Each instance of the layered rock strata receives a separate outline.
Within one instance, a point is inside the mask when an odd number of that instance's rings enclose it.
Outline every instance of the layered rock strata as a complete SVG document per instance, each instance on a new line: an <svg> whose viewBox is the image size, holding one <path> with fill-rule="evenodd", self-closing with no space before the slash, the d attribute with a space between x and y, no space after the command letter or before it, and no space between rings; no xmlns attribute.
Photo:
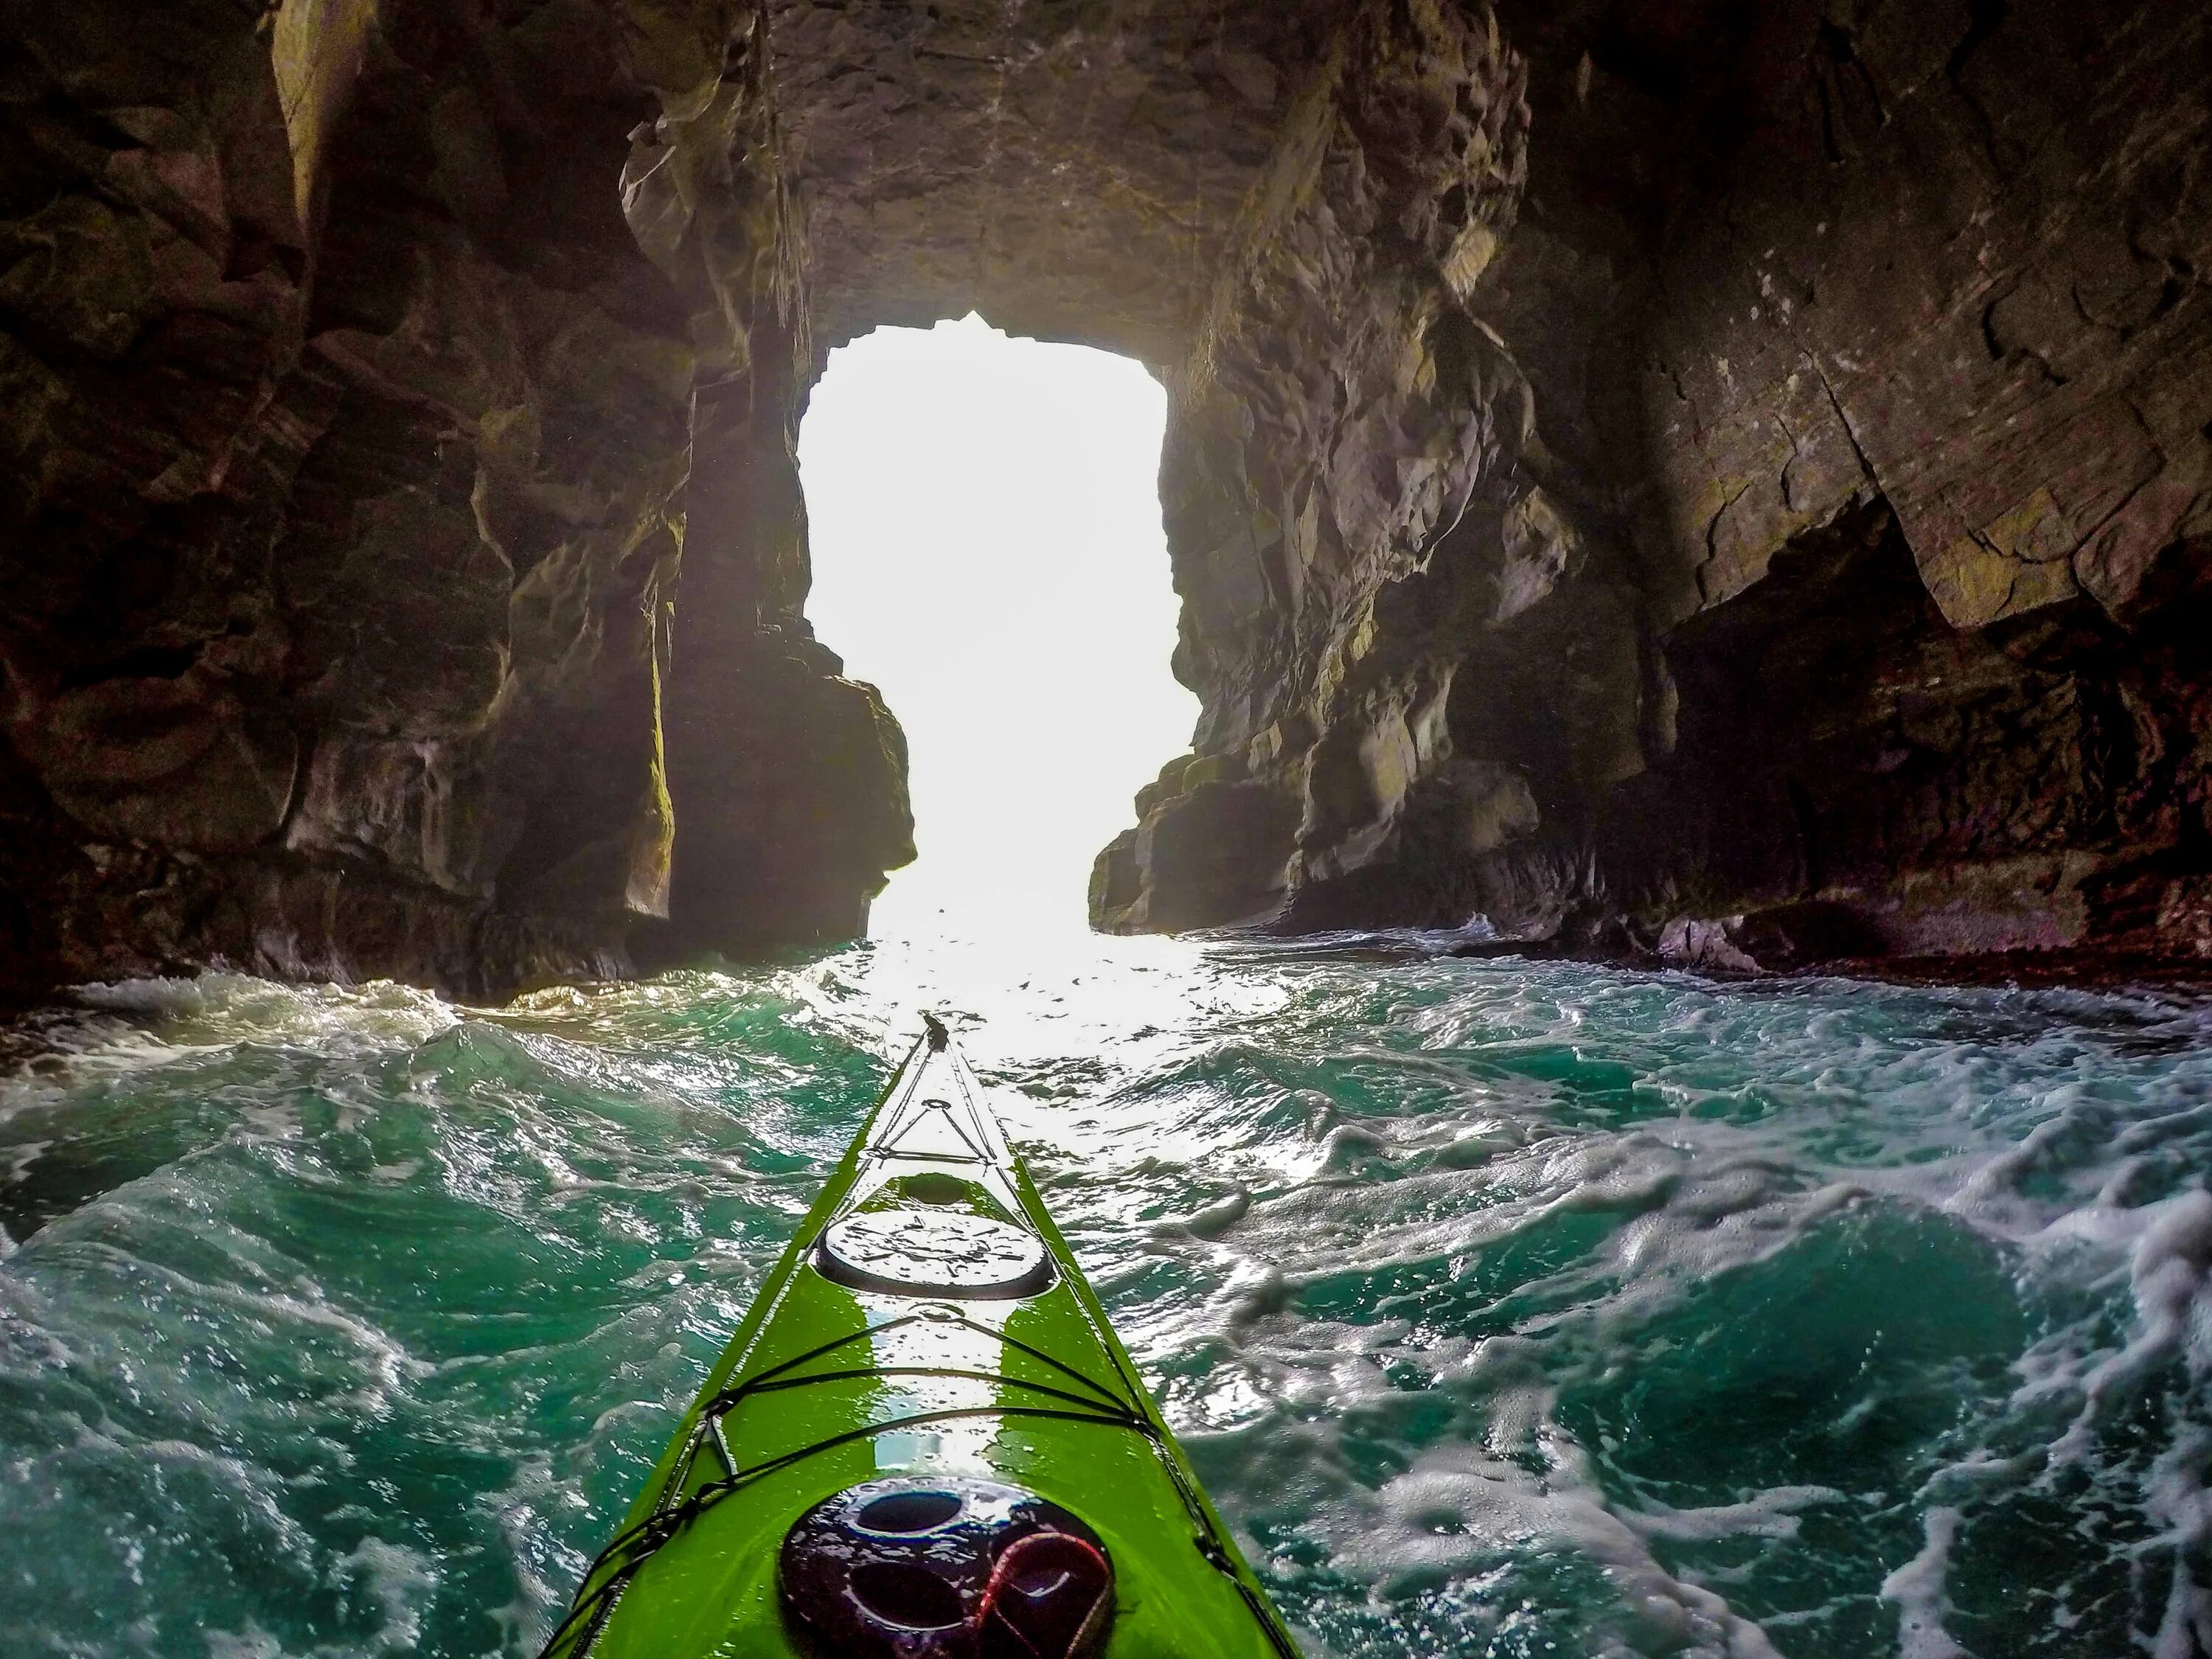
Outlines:
<svg viewBox="0 0 2212 1659"><path fill-rule="evenodd" d="M1724 7L1507 7L1495 56L1471 56L1450 27L1468 13L1412 8L1353 26L1284 137L1192 355L1176 373L1163 493L1185 617L1177 669L1206 702L1193 755L1169 764L1093 877L1093 919L1104 927L1473 925L1512 940L1733 967L2036 949L2148 963L2211 956L2211 315L2201 279L2212 245L2202 163L2212 97L2212 45L2201 7L1965 4L1761 9L1748 26ZM1461 119L1497 133L1478 177L1431 74L1474 100Z"/></svg>

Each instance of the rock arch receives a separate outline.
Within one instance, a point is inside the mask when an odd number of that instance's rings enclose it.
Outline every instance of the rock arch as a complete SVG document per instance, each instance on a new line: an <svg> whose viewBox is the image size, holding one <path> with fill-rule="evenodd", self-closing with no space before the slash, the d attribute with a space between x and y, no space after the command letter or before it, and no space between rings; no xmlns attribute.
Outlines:
<svg viewBox="0 0 2212 1659"><path fill-rule="evenodd" d="M2203 719L2208 393L2207 21L2191 4L1921 8L1444 0L1230 0L1209 9L759 0L186 0L161 8L14 3L0 158L0 347L9 471L0 936L14 988L219 961L285 975L393 975L477 994L716 949L848 936L910 842L896 721L811 632L795 422L828 346L868 326L982 309L1002 326L1136 355L1171 388L1162 489L1184 619L1176 665L1206 712L1093 877L1094 917L1109 927L1488 921L1517 940L1721 963L2048 945L2170 958L2209 951Z"/></svg>

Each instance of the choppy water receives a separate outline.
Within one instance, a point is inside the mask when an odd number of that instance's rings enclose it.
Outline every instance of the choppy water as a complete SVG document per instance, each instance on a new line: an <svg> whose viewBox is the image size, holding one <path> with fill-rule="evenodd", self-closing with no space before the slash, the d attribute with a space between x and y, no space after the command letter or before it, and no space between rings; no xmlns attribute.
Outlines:
<svg viewBox="0 0 2212 1659"><path fill-rule="evenodd" d="M925 1005L977 1015L964 1037L1069 1234L1216 1496L1314 1652L1344 1655L2186 1656L2212 1647L2212 1012L2157 997L1907 989L1831 982L1735 988L1567 965L1441 960L1415 949L1279 949L1085 939L1018 948L878 944L781 967L538 996L490 1013L394 988L298 990L234 977L120 987L49 1035L66 1049L0 1086L0 1649L15 1654L528 1654L640 1480Z"/></svg>

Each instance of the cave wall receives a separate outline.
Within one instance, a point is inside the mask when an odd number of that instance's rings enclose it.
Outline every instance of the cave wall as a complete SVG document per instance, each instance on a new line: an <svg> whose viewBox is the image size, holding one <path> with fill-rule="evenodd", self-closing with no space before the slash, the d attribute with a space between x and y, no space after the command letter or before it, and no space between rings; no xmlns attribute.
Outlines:
<svg viewBox="0 0 2212 1659"><path fill-rule="evenodd" d="M743 951L860 936L884 873L914 857L903 734L872 687L842 678L841 659L813 637L802 610L811 574L795 442L805 392L819 365L810 330L805 229L773 86L766 11L745 13L726 37L690 32L662 77L672 86L653 126L637 131L623 177L623 208L636 240L684 295L695 352L684 567L670 686L669 776L679 836L670 927L658 942L663 957L707 948Z"/></svg>
<svg viewBox="0 0 2212 1659"><path fill-rule="evenodd" d="M804 250L775 151L759 15L748 7L564 0L504 6L353 0L53 7L18 0L5 13L8 74L0 99L0 351L10 459L0 629L7 742L0 753L0 989L222 963L289 976L392 976L482 995L553 975L618 972L684 951L850 935L887 868L911 855L902 737L872 690L848 681L799 617L807 575L792 443L811 357L798 276ZM672 204L661 185L686 168L705 196Z"/></svg>
<svg viewBox="0 0 2212 1659"><path fill-rule="evenodd" d="M0 361L9 459L0 606L0 987L224 964L290 975L392 975L469 993L860 932L870 896L912 850L897 723L811 632L796 422L830 348L873 325L962 314L1139 356L1170 388L1162 505L1183 614L1175 665L1205 712L1093 874L1101 927L1480 925L1512 942L1728 965L2027 948L2175 961L2208 951L2208 672L2207 16L2182 1L1866 0L1230 0L1205 9L767 0L189 0L161 9L0 0Z"/></svg>
<svg viewBox="0 0 2212 1659"><path fill-rule="evenodd" d="M1851 6L1692 4L1381 8L1354 19L1278 147L1241 264L1225 264L1194 353L1176 373L1162 489L1185 617L1176 668L1206 704L1192 755L1169 763L1093 876L1093 921L1125 930L1271 918L1280 927L1481 922L1509 939L1726 967L2038 948L2166 962L2212 952L2207 915L2207 428L2212 411L2203 270L2212 226L2203 174L2212 61L2203 9L2185 4L1876 3ZM1462 179L1467 140L1420 73L1439 70L1504 137L1479 185Z"/></svg>

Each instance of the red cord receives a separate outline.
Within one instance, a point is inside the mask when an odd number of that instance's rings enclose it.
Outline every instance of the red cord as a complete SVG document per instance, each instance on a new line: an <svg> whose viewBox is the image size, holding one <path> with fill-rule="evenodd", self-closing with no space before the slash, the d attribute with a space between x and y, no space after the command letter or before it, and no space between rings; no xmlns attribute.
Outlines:
<svg viewBox="0 0 2212 1659"><path fill-rule="evenodd" d="M980 1632L995 1615L1033 1659L1066 1659L1066 1652L1047 1653L998 1605L1024 1558L1034 1556L1038 1549L1076 1551L1078 1564L1090 1568L1097 1586L1083 1617L1073 1621L1071 1635L1080 1632L1088 1620L1091 1611L1110 1583L1110 1570L1103 1553L1082 1539L1066 1533L1048 1531L1030 1534L1009 1544L998 1559L980 1599L973 1626Z"/></svg>

